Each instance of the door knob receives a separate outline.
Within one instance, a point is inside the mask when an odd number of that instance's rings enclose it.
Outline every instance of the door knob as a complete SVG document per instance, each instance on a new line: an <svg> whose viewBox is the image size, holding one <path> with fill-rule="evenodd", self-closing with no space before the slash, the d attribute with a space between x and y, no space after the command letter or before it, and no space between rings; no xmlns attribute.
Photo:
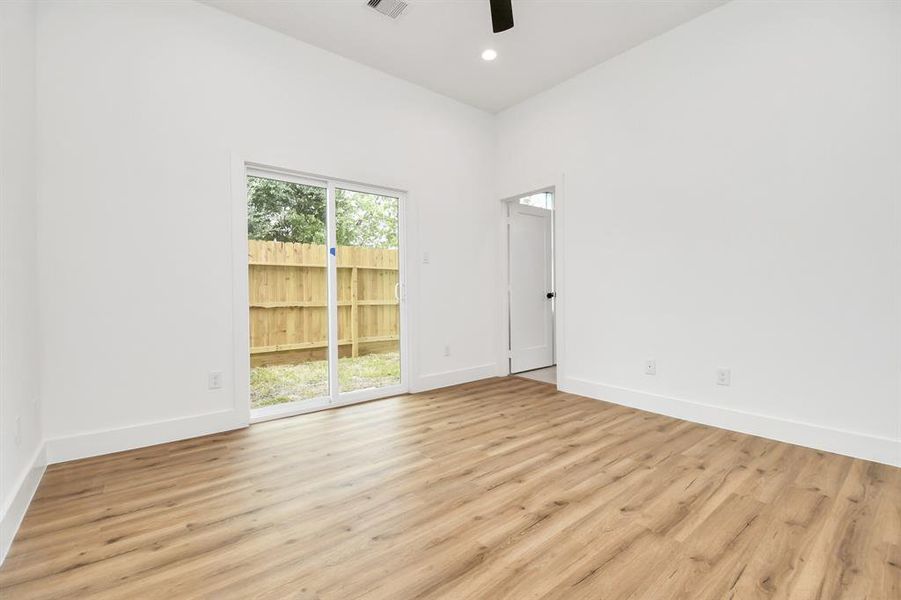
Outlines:
<svg viewBox="0 0 901 600"><path fill-rule="evenodd" d="M550 299L554 298L556 294L553 292L547 292L546 296L549 300Z"/></svg>

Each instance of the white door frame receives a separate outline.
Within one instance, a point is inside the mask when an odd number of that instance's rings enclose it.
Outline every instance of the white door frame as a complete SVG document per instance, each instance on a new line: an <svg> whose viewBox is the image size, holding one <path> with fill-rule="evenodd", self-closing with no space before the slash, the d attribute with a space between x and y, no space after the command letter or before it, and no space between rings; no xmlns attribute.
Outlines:
<svg viewBox="0 0 901 600"><path fill-rule="evenodd" d="M233 254L234 392L234 408L247 416L247 422L252 423L324 410L406 393L410 390L411 366L409 343L411 337L407 301L407 199L406 192L395 188L375 186L331 177L310 174L232 157L232 196L233 200L232 223ZM340 393L338 383L338 363L337 304L329 301L329 395L311 400L320 402L287 403L255 410L251 414L250 403L250 365L249 288L247 262L247 196L246 179L249 174L266 175L293 182L325 188L327 192L327 249L336 248L335 188L389 196L398 198L398 262L400 326L399 339L401 370L401 383L397 385ZM337 268L328 268L328 299L334 298L337 291ZM328 251L327 258L331 266L338 259Z"/></svg>
<svg viewBox="0 0 901 600"><path fill-rule="evenodd" d="M510 202L516 202L519 198L543 192L550 192L554 195L553 218L553 246L555 307L554 318L554 354L557 371L557 387L561 390L566 370L566 360L564 340L565 307L566 301L563 241L564 195L564 182L562 177L552 185L544 186L513 195L504 197L499 200L501 261L500 268L502 285L500 291L499 305L503 332L501 336L499 354L499 375L506 376L511 374L510 351L510 332L509 328L510 318L509 300L510 280L509 273L510 253L508 233L508 206Z"/></svg>

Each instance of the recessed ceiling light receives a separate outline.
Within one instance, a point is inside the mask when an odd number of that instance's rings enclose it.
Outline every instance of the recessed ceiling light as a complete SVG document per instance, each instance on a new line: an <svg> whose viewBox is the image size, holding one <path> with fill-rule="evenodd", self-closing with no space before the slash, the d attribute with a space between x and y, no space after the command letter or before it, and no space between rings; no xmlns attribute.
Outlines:
<svg viewBox="0 0 901 600"><path fill-rule="evenodd" d="M497 56L497 52L492 49L487 49L482 52L481 56L483 60L487 61L491 61L495 60Z"/></svg>

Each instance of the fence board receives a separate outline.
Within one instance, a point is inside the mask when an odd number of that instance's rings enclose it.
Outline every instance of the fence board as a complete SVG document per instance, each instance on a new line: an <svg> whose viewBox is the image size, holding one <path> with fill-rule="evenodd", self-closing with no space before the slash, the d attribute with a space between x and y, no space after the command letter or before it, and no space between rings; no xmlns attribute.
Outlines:
<svg viewBox="0 0 901 600"><path fill-rule="evenodd" d="M324 359L327 355L328 333L326 247L321 245L249 240L248 245L251 362L253 366ZM399 347L399 306L394 294L398 278L398 249L386 249L342 246L337 248L339 356L356 356L379 352L397 351Z"/></svg>

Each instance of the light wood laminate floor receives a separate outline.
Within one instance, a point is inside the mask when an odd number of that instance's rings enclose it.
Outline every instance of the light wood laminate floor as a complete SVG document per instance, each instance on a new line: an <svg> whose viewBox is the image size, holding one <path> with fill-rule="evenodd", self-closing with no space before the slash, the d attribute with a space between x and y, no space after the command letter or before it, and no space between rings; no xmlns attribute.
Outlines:
<svg viewBox="0 0 901 600"><path fill-rule="evenodd" d="M552 386L512 376L260 424L238 431L49 467L0 575L0 598L114 598L483 599L741 599L762 598L884 600L901 598L901 470L646 413L558 392Z"/></svg>

